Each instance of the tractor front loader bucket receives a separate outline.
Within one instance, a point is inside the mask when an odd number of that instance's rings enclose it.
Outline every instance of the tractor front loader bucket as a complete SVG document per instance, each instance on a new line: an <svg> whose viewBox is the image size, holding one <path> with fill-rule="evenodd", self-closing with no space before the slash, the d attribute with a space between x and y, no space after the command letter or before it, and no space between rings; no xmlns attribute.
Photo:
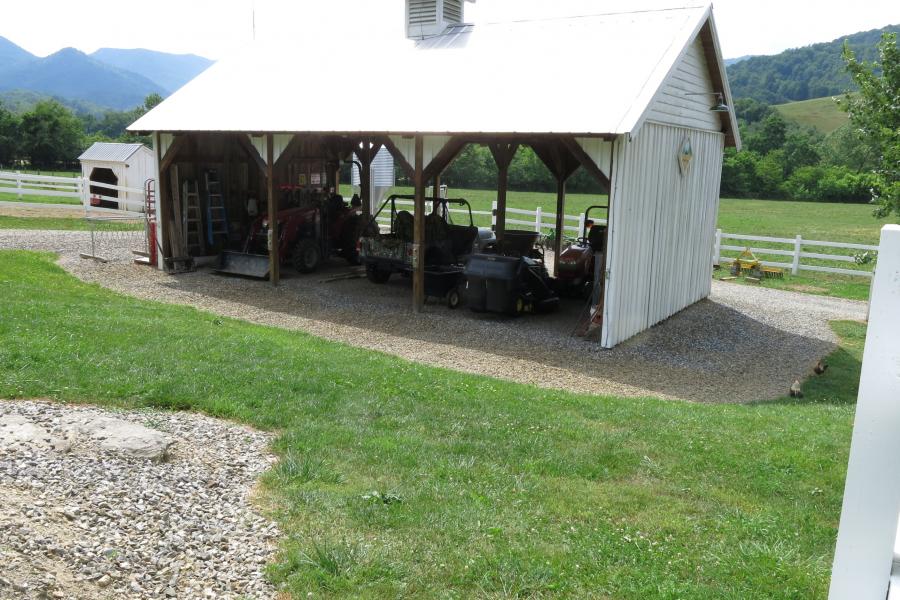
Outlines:
<svg viewBox="0 0 900 600"><path fill-rule="evenodd" d="M217 272L259 278L266 278L269 273L269 256L227 251L222 252L219 266L215 269Z"/></svg>

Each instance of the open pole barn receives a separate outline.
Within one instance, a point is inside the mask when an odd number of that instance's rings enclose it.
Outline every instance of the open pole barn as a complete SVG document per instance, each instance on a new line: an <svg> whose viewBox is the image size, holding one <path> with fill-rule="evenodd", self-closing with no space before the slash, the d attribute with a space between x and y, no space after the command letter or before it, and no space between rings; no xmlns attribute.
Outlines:
<svg viewBox="0 0 900 600"><path fill-rule="evenodd" d="M297 64L357 65L360 53L357 44L334 44L327 47L257 43L242 54L221 61L134 123L129 130L153 134L159 168L158 201L164 257L171 260L185 254L185 176L196 181L202 168L220 171L229 215L239 215L258 199L270 216L279 210L279 189L286 184L336 188L339 163L355 153L365 182L378 151L385 147L415 186L414 243L423 247L427 190L467 144L488 145L499 167L496 237L504 237L509 165L519 147L530 146L557 180L556 231L562 233L567 181L578 168L585 168L610 194L605 260L601 276L602 346L611 348L709 295L723 153L725 146L741 146L711 4L652 10L626 9L576 17L473 25L465 24L461 0L406 0L407 37L364 46L368 63L390 65L399 79L386 84L380 69L354 69L352 84L363 95L322 91L320 81L283 75L297 72ZM413 309L420 312L424 304L424 261L417 261L413 275ZM269 279L279 283L278 252L270 252ZM423 82L446 81L452 90L427 91ZM277 219L271 219L269 235L278 240ZM562 235L555 235L555 260L559 260ZM363 204L370 206L369 190L363 189Z"/></svg>

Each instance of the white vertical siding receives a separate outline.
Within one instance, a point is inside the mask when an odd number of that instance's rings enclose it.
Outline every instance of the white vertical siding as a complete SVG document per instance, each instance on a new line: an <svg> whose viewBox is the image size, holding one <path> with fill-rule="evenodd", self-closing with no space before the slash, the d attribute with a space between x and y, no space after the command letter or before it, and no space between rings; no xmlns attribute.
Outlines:
<svg viewBox="0 0 900 600"><path fill-rule="evenodd" d="M607 266L609 271L604 308L602 346L610 348L661 321L708 295L711 288L711 250L715 233L724 142L724 134L656 124L647 123L637 138L629 142L622 136L615 142L613 166L611 208ZM686 175L681 174L677 159L684 137L690 137L694 157Z"/></svg>
<svg viewBox="0 0 900 600"><path fill-rule="evenodd" d="M722 91L714 90L709 68L704 52L702 42L699 37L693 41L654 99L648 111L646 120L711 131L721 131L722 123L719 114L709 110L716 100L713 94L695 95L686 95L707 92Z"/></svg>

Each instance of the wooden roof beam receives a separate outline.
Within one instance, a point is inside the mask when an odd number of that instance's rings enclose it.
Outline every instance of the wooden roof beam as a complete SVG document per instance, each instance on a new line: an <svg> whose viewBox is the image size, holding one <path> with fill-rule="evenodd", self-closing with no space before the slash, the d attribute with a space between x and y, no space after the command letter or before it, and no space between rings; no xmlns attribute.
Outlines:
<svg viewBox="0 0 900 600"><path fill-rule="evenodd" d="M425 182L439 175L448 167L459 154L467 144L465 139L458 137L454 137L449 140L424 169Z"/></svg>
<svg viewBox="0 0 900 600"><path fill-rule="evenodd" d="M585 170L597 180L605 189L609 194L610 188L610 181L607 176L574 138L562 138L562 143Z"/></svg>
<svg viewBox="0 0 900 600"><path fill-rule="evenodd" d="M266 162L260 155L244 134L238 134L233 137L244 151L247 156L256 164L258 168L263 174L267 174L267 167Z"/></svg>

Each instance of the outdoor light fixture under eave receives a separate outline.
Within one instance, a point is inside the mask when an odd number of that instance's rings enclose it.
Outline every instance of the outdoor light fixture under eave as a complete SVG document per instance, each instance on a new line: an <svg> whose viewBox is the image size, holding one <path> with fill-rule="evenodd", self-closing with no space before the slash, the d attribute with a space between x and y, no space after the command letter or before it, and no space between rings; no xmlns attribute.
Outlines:
<svg viewBox="0 0 900 600"><path fill-rule="evenodd" d="M711 95L716 97L716 103L709 109L711 112L724 113L730 112L730 108L724 101L724 95L720 92L700 92L696 93L690 93L684 94L688 96L707 95Z"/></svg>

